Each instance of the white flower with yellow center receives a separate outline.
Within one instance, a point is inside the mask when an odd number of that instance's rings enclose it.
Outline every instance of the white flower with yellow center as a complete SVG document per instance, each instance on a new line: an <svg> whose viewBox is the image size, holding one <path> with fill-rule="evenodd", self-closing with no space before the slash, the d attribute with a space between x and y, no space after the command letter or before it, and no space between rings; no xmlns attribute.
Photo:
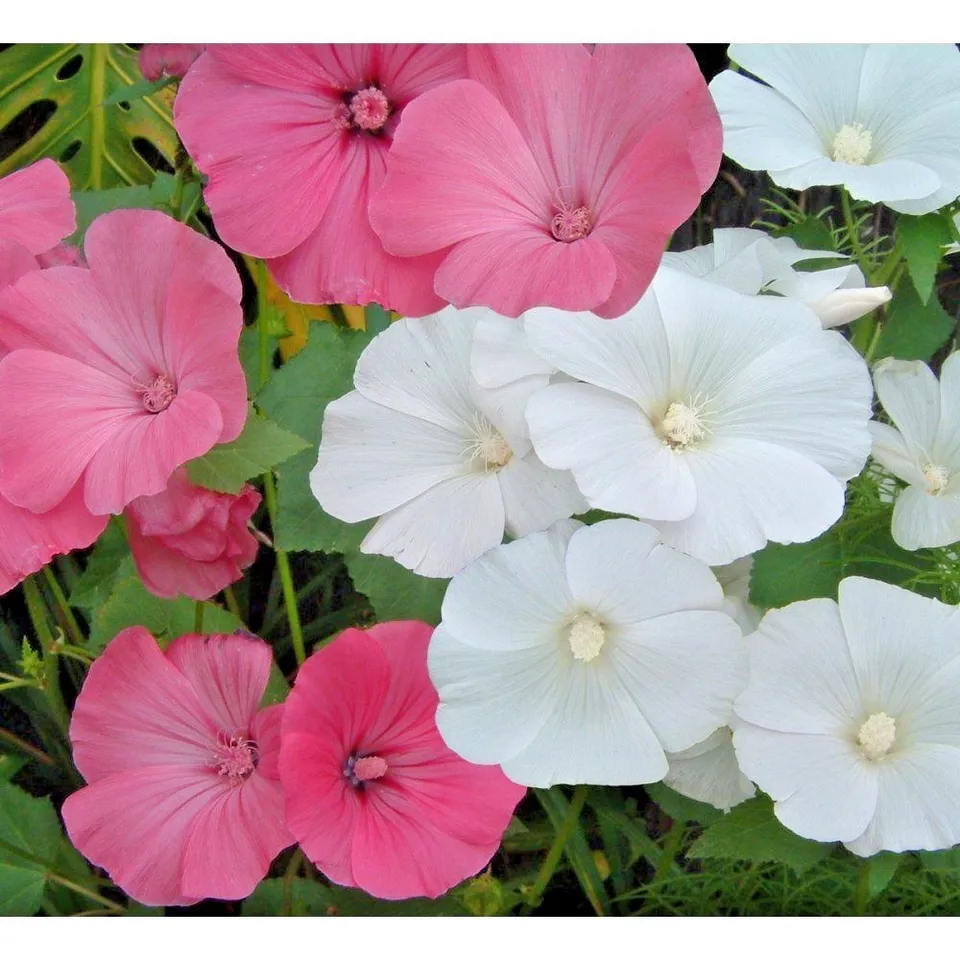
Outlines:
<svg viewBox="0 0 960 960"><path fill-rule="evenodd" d="M571 472L591 506L654 522L667 543L712 564L725 564L762 548L768 540L784 543L812 540L838 519L843 509L845 481L860 472L869 452L872 387L865 362L838 333L824 330L810 308L786 298L747 296L675 271L661 271L651 288L628 314L611 322L583 312L547 317L532 309L523 319L530 345L542 357L578 382L552 383L533 394L526 410L532 442L543 463Z"/></svg>
<svg viewBox="0 0 960 960"><path fill-rule="evenodd" d="M586 527L570 520L492 550L452 579L443 603L442 620L431 641L428 661L431 678L439 693L438 728L449 747L472 763L498 764L517 783L545 787L556 783L629 784L657 782L668 772L665 751L682 751L702 741L728 720L732 701L745 683L745 654L741 630L722 610L723 593L707 565L661 544L654 528L633 520L614 519Z"/></svg>
<svg viewBox="0 0 960 960"><path fill-rule="evenodd" d="M874 379L879 399L895 427L875 422L870 424L873 437L873 457L888 471L909 485L896 499L892 524L892 536L899 545L908 550L946 546L960 540L960 354L953 353L944 362L939 383L930 369L920 361L882 360L874 369Z"/></svg>
<svg viewBox="0 0 960 960"><path fill-rule="evenodd" d="M747 643L751 679L735 704L734 744L741 771L774 799L776 817L794 833L819 841L842 841L855 854L866 857L881 851L936 850L960 843L960 610L882 582L852 576L840 582L838 603L826 598L802 601L768 613Z"/></svg>
<svg viewBox="0 0 960 960"><path fill-rule="evenodd" d="M354 377L355 390L329 404L325 412L318 461L311 475L311 489L324 511L348 523L379 517L361 544L362 552L388 555L423 576L449 577L503 539L505 531L518 538L587 508L570 475L545 467L532 450L523 413L529 395L548 381L547 376L530 376L496 390L483 389L470 374L470 355L477 313L447 308L431 317L399 320L376 337L360 355Z"/></svg>
<svg viewBox="0 0 960 960"><path fill-rule="evenodd" d="M732 44L728 50L731 61L764 83L730 70L716 76L709 86L724 126L724 152L743 167L767 171L776 184L801 191L815 185L844 185L852 196L914 215L929 213L953 201L960 192L960 51L952 44Z"/></svg>

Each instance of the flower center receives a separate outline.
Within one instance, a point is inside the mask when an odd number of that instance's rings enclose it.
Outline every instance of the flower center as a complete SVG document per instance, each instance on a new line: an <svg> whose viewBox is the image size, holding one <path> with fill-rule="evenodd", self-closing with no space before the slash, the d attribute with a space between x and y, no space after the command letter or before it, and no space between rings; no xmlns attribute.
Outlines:
<svg viewBox="0 0 960 960"><path fill-rule="evenodd" d="M149 412L155 414L167 409L173 402L177 395L176 384L165 374L159 374L148 384L143 384L135 381L134 385L140 395L144 408Z"/></svg>
<svg viewBox="0 0 960 960"><path fill-rule="evenodd" d="M587 236L590 232L592 225L592 219L589 209L585 206L579 206L573 209L565 209L556 214L551 222L551 232L554 238L562 242L572 242Z"/></svg>
<svg viewBox="0 0 960 960"><path fill-rule="evenodd" d="M884 712L870 715L860 728L857 738L857 742L864 756L871 761L876 761L887 755L894 745L896 736L896 721Z"/></svg>
<svg viewBox="0 0 960 960"><path fill-rule="evenodd" d="M863 165L868 159L872 146L872 134L862 123L857 122L843 125L834 138L832 149L832 157L834 161L857 165Z"/></svg>
<svg viewBox="0 0 960 960"><path fill-rule="evenodd" d="M381 757L376 755L362 756L351 754L344 766L343 774L356 788L367 781L380 779L385 775L388 769L388 763Z"/></svg>
<svg viewBox="0 0 960 960"><path fill-rule="evenodd" d="M922 471L925 478L929 486L928 492L934 495L940 495L948 484L950 479L949 474L945 467L935 464L927 464Z"/></svg>
<svg viewBox="0 0 960 960"><path fill-rule="evenodd" d="M468 463L481 462L483 470L487 472L498 470L508 463L513 456L513 452L506 440L484 415L476 413L472 424L473 439L468 441L465 453Z"/></svg>
<svg viewBox="0 0 960 960"><path fill-rule="evenodd" d="M606 632L601 623L588 613L582 613L575 618L569 627L567 639L571 650L575 659L585 662L590 662L598 656L606 640Z"/></svg>
<svg viewBox="0 0 960 960"><path fill-rule="evenodd" d="M223 734L219 734L215 758L215 769L219 775L229 778L231 785L239 786L252 775L259 762L259 748L255 741L250 740L238 735L228 738Z"/></svg>
<svg viewBox="0 0 960 960"><path fill-rule="evenodd" d="M664 441L674 450L684 450L704 439L706 432L697 410L681 402L673 402L668 407L660 425L660 433Z"/></svg>
<svg viewBox="0 0 960 960"><path fill-rule="evenodd" d="M383 92L375 84L355 92L344 93L343 101L334 108L334 122L346 129L377 133L384 127L392 112L392 106Z"/></svg>

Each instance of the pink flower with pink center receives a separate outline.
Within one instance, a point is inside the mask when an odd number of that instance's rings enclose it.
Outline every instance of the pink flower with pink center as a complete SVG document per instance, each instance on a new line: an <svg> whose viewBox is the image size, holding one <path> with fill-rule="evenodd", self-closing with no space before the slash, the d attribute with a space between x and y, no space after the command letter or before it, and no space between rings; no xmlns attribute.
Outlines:
<svg viewBox="0 0 960 960"><path fill-rule="evenodd" d="M163 493L134 500L125 510L129 543L141 579L148 590L160 597L173 598L181 594L196 600L207 600L241 577L244 569L254 562L259 544L247 525L262 499L251 485L246 485L238 495L217 492L193 485L182 467L175 472Z"/></svg>
<svg viewBox="0 0 960 960"><path fill-rule="evenodd" d="M524 788L507 779L499 767L470 764L451 751L441 739L434 718L439 700L427 673L427 648L433 627L415 621L378 624L366 631L350 629L311 656L301 668L285 706L279 771L287 797L286 822L305 853L334 883L358 887L377 897L390 900L419 896L437 897L462 880L480 871L495 853Z"/></svg>
<svg viewBox="0 0 960 960"><path fill-rule="evenodd" d="M13 504L39 514L58 506L79 483L87 509L94 514L120 513L133 499L163 492L176 467L239 435L247 414L245 378L237 355L242 322L240 277L220 246L158 211L118 210L96 219L85 235L85 254L90 267L57 267L31 273L0 293L0 407L0 493Z"/></svg>
<svg viewBox="0 0 960 960"><path fill-rule="evenodd" d="M388 155L397 127L409 106L426 91L465 75L465 48L451 45L317 44L214 45L193 65L180 87L175 106L176 127L196 164L210 178L204 194L221 237L233 248L267 260L276 280L293 299L305 302L377 303L409 315L424 315L445 305L434 292L432 279L441 258L436 255L400 258L388 255L368 222L367 205L385 177Z"/></svg>
<svg viewBox="0 0 960 960"><path fill-rule="evenodd" d="M162 652L154 639L143 627L131 627L118 634L91 668L76 703L70 728L76 766L89 784L66 799L61 813L72 843L90 861L103 868L129 896L147 905L187 905L206 898L240 899L249 895L266 874L275 855L294 841L283 824L283 795L277 772L282 704L258 711L273 660L268 645L251 635L184 635Z"/></svg>
<svg viewBox="0 0 960 960"><path fill-rule="evenodd" d="M140 52L139 65L141 72L146 79L155 82L165 76L172 77L183 77L190 67L206 48L206 44L144 44Z"/></svg>
<svg viewBox="0 0 960 960"><path fill-rule="evenodd" d="M387 176L370 206L370 220L388 252L403 257L441 257L434 281L435 293L459 307L481 304L509 317L540 305L619 317L637 302L652 279L671 233L692 213L717 172L721 156L721 123L691 50L682 45L598 45L593 55L582 45L467 45L468 78L426 92L407 108L391 149Z"/></svg>

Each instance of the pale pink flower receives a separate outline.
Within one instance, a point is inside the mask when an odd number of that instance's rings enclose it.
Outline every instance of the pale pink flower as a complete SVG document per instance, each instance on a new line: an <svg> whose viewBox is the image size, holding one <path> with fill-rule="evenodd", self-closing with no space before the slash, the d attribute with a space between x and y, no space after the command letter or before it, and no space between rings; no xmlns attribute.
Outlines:
<svg viewBox="0 0 960 960"><path fill-rule="evenodd" d="M248 522L260 503L261 496L249 483L236 495L213 491L193 485L182 467L175 472L163 493L134 500L125 511L129 544L141 579L148 590L160 597L173 598L181 594L196 600L207 600L241 577L244 569L254 562L259 544L248 527Z"/></svg>
<svg viewBox="0 0 960 960"><path fill-rule="evenodd" d="M164 76L173 77L183 77L194 62L205 50L206 44L144 44L140 52L139 63L141 72L146 79L155 82Z"/></svg>
<svg viewBox="0 0 960 960"><path fill-rule="evenodd" d="M402 116L423 92L465 74L465 49L454 45L281 44L277 45L212 45L190 70L180 87L175 106L176 128L198 166L210 178L204 194L221 237L234 249L267 259L272 273L290 297L303 302L378 303L409 315L428 314L445 305L431 287L439 256L403 260L387 254L368 223L367 202L383 181L390 146Z"/></svg>
<svg viewBox="0 0 960 960"><path fill-rule="evenodd" d="M58 505L80 481L85 505L94 514L118 513L135 498L162 492L176 467L239 435L246 417L246 386L237 347L242 324L240 277L220 246L158 211L118 210L96 219L85 235L85 253L90 267L57 267L30 273L0 294L0 384L0 493L16 505L40 514Z"/></svg>
<svg viewBox="0 0 960 960"><path fill-rule="evenodd" d="M279 852L293 842L283 824L283 795L277 771L282 704L258 710L273 660L268 645L251 635L183 636L163 651L143 627L131 627L118 634L91 668L76 703L70 728L76 766L89 785L68 797L61 811L71 842L89 860L105 869L117 885L139 902L149 905L186 905L205 898L240 899L251 893Z"/></svg>
<svg viewBox="0 0 960 960"><path fill-rule="evenodd" d="M358 887L379 898L436 897L485 866L496 851L524 788L508 780L498 766L473 765L453 753L442 741L434 719L439 699L427 674L427 648L433 627L411 621L379 624L366 631L350 629L312 655L301 668L285 706L280 762L288 826L307 855L334 883Z"/></svg>
<svg viewBox="0 0 960 960"><path fill-rule="evenodd" d="M592 55L583 45L468 45L468 79L449 83L427 93L408 106L393 142L386 181L370 205L370 219L388 252L404 257L441 256L433 289L456 306L484 305L507 317L541 305L618 317L634 305L651 281L670 234L692 213L717 171L721 155L721 123L692 53L683 45L600 45Z"/></svg>

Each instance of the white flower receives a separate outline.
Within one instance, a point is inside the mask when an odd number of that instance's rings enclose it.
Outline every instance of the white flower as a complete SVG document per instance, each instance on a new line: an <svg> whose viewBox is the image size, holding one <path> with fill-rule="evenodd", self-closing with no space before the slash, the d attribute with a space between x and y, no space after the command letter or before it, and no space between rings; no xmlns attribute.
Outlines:
<svg viewBox="0 0 960 960"><path fill-rule="evenodd" d="M852 196L914 215L929 213L954 200L960 193L960 53L953 44L841 44L731 44L730 59L770 86L726 70L709 84L723 123L725 153L747 169L766 170L779 186L800 190L817 185L843 184Z"/></svg>
<svg viewBox="0 0 960 960"><path fill-rule="evenodd" d="M953 353L944 362L939 383L929 368L922 361L882 360L874 369L874 379L878 396L885 410L898 429L876 422L870 424L873 440L873 457L886 469L909 485L897 498L893 512L892 535L897 544L908 550L945 546L960 540L960 354Z"/></svg>
<svg viewBox="0 0 960 960"><path fill-rule="evenodd" d="M529 377L548 377L557 372L555 368L533 352L528 343L521 319L507 319L486 308L468 308L477 318L470 359L471 372L480 385L487 388L499 388ZM559 315L563 312L550 308L542 308L547 312ZM461 316L468 311L460 310Z"/></svg>
<svg viewBox="0 0 960 960"><path fill-rule="evenodd" d="M941 849L960 842L960 610L882 582L851 576L840 583L839 604L827 598L802 601L768 613L747 643L750 662L750 683L735 703L734 743L741 770L776 801L775 814L784 825L801 836L820 841L843 841L855 854L868 857L881 850Z"/></svg>
<svg viewBox="0 0 960 960"><path fill-rule="evenodd" d="M515 537L544 528L587 507L569 475L546 468L533 453L523 416L526 400L548 377L529 377L498 390L485 390L470 375L470 351L476 317L448 308L433 316L397 321L373 340L359 357L354 379L356 390L329 404L325 412L318 462L311 474L311 489L324 510L347 523L380 517L361 545L362 552L386 554L423 576L449 577L502 539L505 530Z"/></svg>
<svg viewBox="0 0 960 960"><path fill-rule="evenodd" d="M713 243L682 252L667 252L662 259L661 270L677 270L749 295L770 293L799 300L812 308L826 329L854 321L892 298L888 287L867 288L861 269L855 264L810 272L794 270L794 264L819 259L843 259L844 255L827 250L805 250L788 237L774 238L761 231L744 228L723 228L715 231Z"/></svg>
<svg viewBox="0 0 960 960"><path fill-rule="evenodd" d="M629 784L659 781L668 771L664 750L682 751L707 737L728 719L732 700L743 687L745 658L741 630L721 611L722 591L706 565L659 543L655 529L635 521L618 518L587 527L569 521L492 550L453 579L443 602L442 621L431 639L428 661L431 678L439 693L438 728L451 749L474 763L500 763L508 777L521 784L546 787L556 783Z"/></svg>
<svg viewBox="0 0 960 960"><path fill-rule="evenodd" d="M533 395L526 410L531 438L543 463L571 471L591 506L655 522L666 542L712 564L725 564L760 549L769 540L787 543L813 539L837 520L843 510L845 481L859 472L869 452L872 387L865 362L838 333L823 330L811 309L785 298L745 296L673 271L663 271L641 301L626 316L610 322L585 313L545 318L533 309L524 318L529 342L541 356L583 383L554 383Z"/></svg>
<svg viewBox="0 0 960 960"><path fill-rule="evenodd" d="M729 564L713 568L713 572L724 591L724 611L738 623L746 636L754 631L762 618L762 611L750 603L749 598L750 577L753 565L753 557L745 557Z"/></svg>
<svg viewBox="0 0 960 960"><path fill-rule="evenodd" d="M756 792L754 784L740 771L733 746L731 729L724 725L700 743L684 751L667 754L669 770L663 782L680 794L716 807L726 812L734 806L754 796Z"/></svg>

